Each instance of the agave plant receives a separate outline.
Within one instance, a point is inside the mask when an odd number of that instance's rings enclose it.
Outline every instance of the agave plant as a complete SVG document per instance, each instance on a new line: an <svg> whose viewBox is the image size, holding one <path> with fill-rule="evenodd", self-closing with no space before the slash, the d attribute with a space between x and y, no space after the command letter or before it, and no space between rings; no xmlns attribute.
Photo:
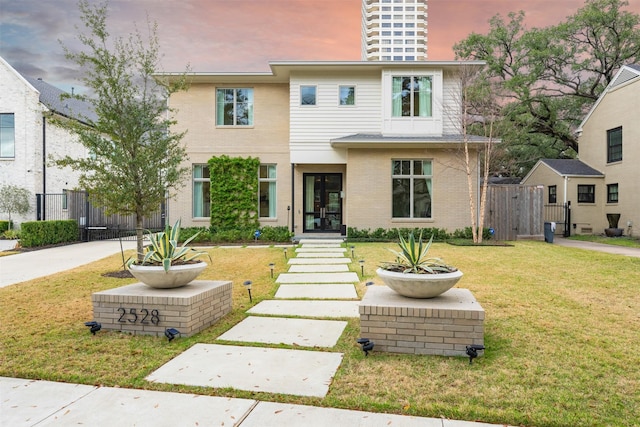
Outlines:
<svg viewBox="0 0 640 427"><path fill-rule="evenodd" d="M195 234L188 239L180 246L178 246L179 238L181 227L181 222L179 218L172 228L168 224L163 232L153 233L148 234L150 245L146 248L142 262L142 264L162 265L165 271L169 270L170 266L178 262L187 262L193 260L199 256L206 255L211 259L207 252L194 249L186 246L200 233ZM134 263L136 259L131 259L128 263L129 266Z"/></svg>
<svg viewBox="0 0 640 427"><path fill-rule="evenodd" d="M424 244L421 231L419 238L416 240L413 232L410 232L406 240L399 232L399 243L400 251L389 249L397 257L395 262L387 262L382 264L381 268L387 270L405 273L428 274L447 273L457 271L457 269L444 263L440 258L432 257L428 257L428 252L431 246L433 239L433 234L428 243Z"/></svg>

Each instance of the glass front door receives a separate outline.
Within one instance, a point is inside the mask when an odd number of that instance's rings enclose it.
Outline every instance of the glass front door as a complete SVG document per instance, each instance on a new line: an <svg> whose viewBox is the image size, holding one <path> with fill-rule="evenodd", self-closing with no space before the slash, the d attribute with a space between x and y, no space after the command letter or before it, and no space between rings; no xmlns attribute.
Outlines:
<svg viewBox="0 0 640 427"><path fill-rule="evenodd" d="M342 175L338 173L332 174L304 174L304 232L340 232L342 221L342 200L340 196L342 189Z"/></svg>

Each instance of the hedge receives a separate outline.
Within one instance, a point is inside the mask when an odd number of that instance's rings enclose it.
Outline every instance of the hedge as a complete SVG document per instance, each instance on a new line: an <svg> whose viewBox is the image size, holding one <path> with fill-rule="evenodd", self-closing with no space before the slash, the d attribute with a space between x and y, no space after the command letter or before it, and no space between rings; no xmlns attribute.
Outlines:
<svg viewBox="0 0 640 427"><path fill-rule="evenodd" d="M23 222L21 225L21 246L26 247L35 247L61 243L78 241L78 224L76 220L57 220L55 221L37 221Z"/></svg>
<svg viewBox="0 0 640 427"><path fill-rule="evenodd" d="M8 230L10 225L12 222L13 221L4 220L0 220L0 234L4 233L3 232Z"/></svg>

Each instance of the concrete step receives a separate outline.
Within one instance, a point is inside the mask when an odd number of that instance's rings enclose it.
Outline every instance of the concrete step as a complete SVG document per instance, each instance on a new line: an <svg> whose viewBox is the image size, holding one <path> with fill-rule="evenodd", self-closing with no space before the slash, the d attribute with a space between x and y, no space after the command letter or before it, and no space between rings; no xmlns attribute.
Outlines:
<svg viewBox="0 0 640 427"><path fill-rule="evenodd" d="M349 267L345 264L324 264L320 265L312 264L307 265L291 265L288 271L290 273L320 273L343 272L349 272Z"/></svg>
<svg viewBox="0 0 640 427"><path fill-rule="evenodd" d="M358 296L354 285L350 284L293 284L291 285L280 285L275 295L275 298L282 299L357 299Z"/></svg>
<svg viewBox="0 0 640 427"><path fill-rule="evenodd" d="M281 316L320 317L334 318L359 317L359 309L360 301L326 301L304 300L267 300L261 302L247 311L250 314L257 314Z"/></svg>
<svg viewBox="0 0 640 427"><path fill-rule="evenodd" d="M356 283L360 281L358 275L354 272L343 272L341 273L281 273L276 280L276 283L281 284L296 284L309 283Z"/></svg>

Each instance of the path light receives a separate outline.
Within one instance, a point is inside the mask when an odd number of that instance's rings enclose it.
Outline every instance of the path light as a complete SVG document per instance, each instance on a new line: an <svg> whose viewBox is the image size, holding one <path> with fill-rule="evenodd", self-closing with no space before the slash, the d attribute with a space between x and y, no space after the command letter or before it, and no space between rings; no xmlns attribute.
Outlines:
<svg viewBox="0 0 640 427"><path fill-rule="evenodd" d="M351 256L352 260L354 258L354 254L355 246L351 245L353 246L350 246L351 252Z"/></svg>
<svg viewBox="0 0 640 427"><path fill-rule="evenodd" d="M470 346L466 346L466 353L469 357L469 364L472 364L473 359L477 357L478 357L478 352L479 350L483 350L486 348L482 345L468 345Z"/></svg>
<svg viewBox="0 0 640 427"><path fill-rule="evenodd" d="M248 280L243 283L243 284L246 288L247 289L250 300L251 303L252 301L251 289L252 287L252 281Z"/></svg>
<svg viewBox="0 0 640 427"><path fill-rule="evenodd" d="M364 265L365 261L362 259L358 261L360 265L361 269L361 277L365 276L364 275Z"/></svg>
<svg viewBox="0 0 640 427"><path fill-rule="evenodd" d="M368 356L369 351L372 351L374 347L374 342L371 341L367 338L360 338L356 341L362 346L362 349L365 354L365 356Z"/></svg>
<svg viewBox="0 0 640 427"><path fill-rule="evenodd" d="M269 265L271 276L272 279L274 277L274 273L275 263L270 263Z"/></svg>
<svg viewBox="0 0 640 427"><path fill-rule="evenodd" d="M90 332L94 335L100 330L101 330L101 324L95 321L89 321L91 322L86 322L85 325L86 326L90 328Z"/></svg>
<svg viewBox="0 0 640 427"><path fill-rule="evenodd" d="M167 338L170 343L176 336L180 335L180 331L174 328L167 328L164 333Z"/></svg>
<svg viewBox="0 0 640 427"><path fill-rule="evenodd" d="M287 256L287 248L283 248L284 255L285 259L289 258Z"/></svg>
<svg viewBox="0 0 640 427"><path fill-rule="evenodd" d="M366 282L365 286L367 286L367 287L371 286L375 284L373 281L368 281L370 282Z"/></svg>

